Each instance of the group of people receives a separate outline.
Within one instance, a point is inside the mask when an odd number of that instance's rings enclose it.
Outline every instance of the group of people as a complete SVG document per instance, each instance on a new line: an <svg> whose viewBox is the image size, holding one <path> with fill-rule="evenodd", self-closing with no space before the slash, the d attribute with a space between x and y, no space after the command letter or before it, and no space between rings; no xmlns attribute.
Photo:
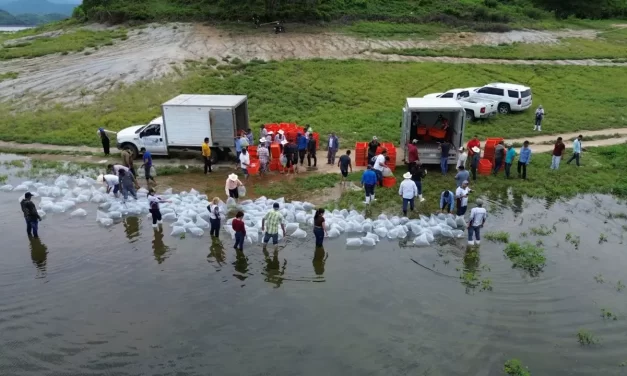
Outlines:
<svg viewBox="0 0 627 376"><path fill-rule="evenodd" d="M137 200L137 189L140 187L136 177L136 171L134 167L134 156L131 150L125 149L121 151L122 164L109 164L105 173L98 177L99 182L105 184L107 190L107 194L112 192L117 199L120 192L126 201L129 195ZM144 168L145 177L147 186L150 190L151 185L156 185L156 181L151 174L151 170L153 166L151 153L144 148L140 149L143 154L143 163L141 167Z"/></svg>

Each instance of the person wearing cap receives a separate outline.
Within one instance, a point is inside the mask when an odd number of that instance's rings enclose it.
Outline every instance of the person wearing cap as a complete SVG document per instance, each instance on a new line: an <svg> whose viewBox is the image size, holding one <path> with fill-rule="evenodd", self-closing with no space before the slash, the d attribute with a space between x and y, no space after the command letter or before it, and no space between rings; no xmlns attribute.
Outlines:
<svg viewBox="0 0 627 376"><path fill-rule="evenodd" d="M99 137L100 137L103 149L103 151L105 156L109 156L110 154L110 140L105 129L101 127L99 127L97 133Z"/></svg>
<svg viewBox="0 0 627 376"><path fill-rule="evenodd" d="M461 187L464 181L468 181L470 177L470 175L468 171L466 171L464 166L463 165L458 167L458 172L455 177L456 185L457 187Z"/></svg>
<svg viewBox="0 0 627 376"><path fill-rule="evenodd" d="M327 149L328 153L327 154L328 163L327 164L331 165L335 165L335 162L336 154L339 148L339 141L335 133L331 133L328 140Z"/></svg>
<svg viewBox="0 0 627 376"><path fill-rule="evenodd" d="M365 192L365 199L364 203L369 204L375 200L375 187L377 183L378 179L376 174L371 165L367 165L367 169L363 172L362 176L361 183L364 188Z"/></svg>
<svg viewBox="0 0 627 376"><path fill-rule="evenodd" d="M276 201L273 205L273 209L265 215L262 221L262 226L261 230L264 232L263 245L264 250L271 238L274 246L278 244L278 230L280 225L282 230L283 238L286 234L283 215L279 212L280 205Z"/></svg>
<svg viewBox="0 0 627 376"><path fill-rule="evenodd" d="M484 226L487 216L487 212L485 208L483 208L483 202L481 199L477 199L475 208L471 209L470 216L469 220L467 224L468 228L468 245L479 245L481 240L480 233L480 229Z"/></svg>
<svg viewBox="0 0 627 376"><path fill-rule="evenodd" d="M520 151L520 155L519 158L517 168L518 177L526 181L527 175L527 167L531 160L532 152L529 146L529 141L524 141L523 146Z"/></svg>
<svg viewBox="0 0 627 376"><path fill-rule="evenodd" d="M368 164L373 165L374 165L374 158L377 154L378 146L379 148L380 144L376 136L373 136L372 140L368 145Z"/></svg>
<svg viewBox="0 0 627 376"><path fill-rule="evenodd" d="M261 137L260 142L257 150L257 154L259 161L260 166L259 168L260 174L267 172L268 165L270 158L270 154L268 149L266 146L266 139Z"/></svg>
<svg viewBox="0 0 627 376"><path fill-rule="evenodd" d="M304 166L304 161L306 154L307 150L308 140L306 136L299 132L297 135L298 156L299 158L300 166Z"/></svg>
<svg viewBox="0 0 627 376"><path fill-rule="evenodd" d="M239 158L241 170L244 175L245 179L248 179L249 176L248 169L250 165L250 155L247 150L247 148L243 148Z"/></svg>
<svg viewBox="0 0 627 376"><path fill-rule="evenodd" d="M38 222L42 220L38 213L35 204L31 200L32 196L33 196L31 192L26 192L23 199L20 202L21 209L24 215L25 220L27 229L27 233L28 237L38 238Z"/></svg>
<svg viewBox="0 0 627 376"><path fill-rule="evenodd" d="M417 187L419 200L421 202L425 201L422 194L422 179L426 177L427 173L427 170L423 168L422 164L418 160L418 162L411 165L409 172L411 173L412 179Z"/></svg>
<svg viewBox="0 0 627 376"><path fill-rule="evenodd" d="M512 144L508 142L507 147L507 151L505 159L505 175L508 180L510 177L511 166L512 166L514 158L516 157L517 153Z"/></svg>
<svg viewBox="0 0 627 376"><path fill-rule="evenodd" d="M476 146L471 149L472 153L470 156L471 158L471 162L470 162L472 178L473 181L476 181L477 177L477 170L479 166L481 154L481 150L477 147Z"/></svg>
<svg viewBox="0 0 627 376"><path fill-rule="evenodd" d="M449 213L449 214L455 210L455 196L452 191L451 191L446 190L441 193L440 198L440 203L439 207L441 212L443 213L445 212Z"/></svg>
<svg viewBox="0 0 627 376"><path fill-rule="evenodd" d="M276 136L275 137L274 141L278 143L281 151L282 154L283 152L284 145L288 142L282 143L285 141L286 141L283 130L279 130Z"/></svg>
<svg viewBox="0 0 627 376"><path fill-rule="evenodd" d="M383 185L383 170L387 167L386 164L387 151L388 150L384 149L383 150L378 156L376 156L373 168L377 176L378 183L381 188Z"/></svg>
<svg viewBox="0 0 627 376"><path fill-rule="evenodd" d="M407 210L408 204L411 211L414 211L414 205L415 199L418 195L418 190L416 185L412 179L412 175L409 171L403 175L404 180L401 183L399 187L399 194L402 198L402 210L404 215L407 216Z"/></svg>
<svg viewBox="0 0 627 376"><path fill-rule="evenodd" d="M545 113L542 105L539 105L535 112L535 120L534 131L541 131L541 126Z"/></svg>
<svg viewBox="0 0 627 376"><path fill-rule="evenodd" d="M107 187L106 193L109 194L113 189L113 193L116 198L118 197L118 193L120 189L120 183L118 175L106 174L105 175L101 175L98 177L98 181L106 185Z"/></svg>
<svg viewBox="0 0 627 376"><path fill-rule="evenodd" d="M498 173L502 165L506 155L504 143L503 139L496 145L495 149L495 153L493 170L492 172L495 177Z"/></svg>
<svg viewBox="0 0 627 376"><path fill-rule="evenodd" d="M408 168L411 169L412 165L416 164L419 160L419 155L417 146L418 140L413 138L412 142L407 145L407 149L408 153L407 154L407 158Z"/></svg>
<svg viewBox="0 0 627 376"><path fill-rule="evenodd" d="M226 181L225 188L226 195L231 198L238 199L239 195L238 188L244 184L239 180L237 175L235 174L230 174L227 179Z"/></svg>
<svg viewBox="0 0 627 376"><path fill-rule="evenodd" d="M457 167L462 166L466 167L466 162L468 157L468 153L465 150L463 146L458 149L458 151L459 151L457 163Z"/></svg>
<svg viewBox="0 0 627 376"><path fill-rule="evenodd" d="M468 196L471 191L468 187L469 181L464 181L461 186L457 188L455 194L457 209L457 216L463 216L466 212L468 204Z"/></svg>
<svg viewBox="0 0 627 376"><path fill-rule="evenodd" d="M469 155L469 157L472 157L474 153L474 151L473 151L475 147L480 149L481 148L481 144L479 140L477 135L475 135L467 144L467 148Z"/></svg>
<svg viewBox="0 0 627 376"><path fill-rule="evenodd" d="M160 211L160 207L159 204L165 202L171 202L166 200L165 200L159 196L157 196L154 188L150 188L147 194L147 198L149 202L149 207L150 207L149 211L152 216L152 224L153 228L157 228L158 224L162 224L162 215Z"/></svg>
<svg viewBox="0 0 627 376"><path fill-rule="evenodd" d="M211 147L210 149L209 143L210 139L206 136L202 144L202 155L204 162L204 173L206 176L208 172L212 172L211 159Z"/></svg>
<svg viewBox="0 0 627 376"><path fill-rule="evenodd" d="M316 148L317 147L316 142L314 138L313 133L310 133L309 136L307 147L307 153L308 167L312 167L311 162L312 158L314 163L313 165L314 169L317 165Z"/></svg>

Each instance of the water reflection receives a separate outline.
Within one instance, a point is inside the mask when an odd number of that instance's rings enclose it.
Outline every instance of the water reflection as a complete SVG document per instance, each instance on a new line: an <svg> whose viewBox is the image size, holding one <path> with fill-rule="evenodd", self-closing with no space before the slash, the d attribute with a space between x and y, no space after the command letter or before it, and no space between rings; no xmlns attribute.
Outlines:
<svg viewBox="0 0 627 376"><path fill-rule="evenodd" d="M222 242L216 238L211 238L212 242L210 246L210 252L207 256L207 261L211 264L216 264L215 266L217 270L221 270L222 267L225 262L226 256Z"/></svg>
<svg viewBox="0 0 627 376"><path fill-rule="evenodd" d="M516 217L520 214L522 213L523 209L524 200L523 196L515 191L512 194L512 202L513 200L512 211L514 212L514 216Z"/></svg>
<svg viewBox="0 0 627 376"><path fill-rule="evenodd" d="M463 259L463 273L461 277L462 283L466 288L465 292L470 295L474 290L474 288L478 287L480 283L480 268L479 270L480 262L480 255L478 247L473 247L469 246L467 249Z"/></svg>
<svg viewBox="0 0 627 376"><path fill-rule="evenodd" d="M41 242L40 238L30 238L30 243L31 259L37 270L37 278L45 278L47 275L47 256L48 252L47 250L47 246Z"/></svg>
<svg viewBox="0 0 627 376"><path fill-rule="evenodd" d="M240 274L233 274L236 278L243 281L248 278L247 273L248 275L248 268L249 266L248 259L242 250L236 250L236 259L234 263L233 263L235 271L236 271Z"/></svg>
<svg viewBox="0 0 627 376"><path fill-rule="evenodd" d="M124 229L127 239L132 242L136 241L136 238L139 237L139 232L141 221L139 217L126 217L123 221Z"/></svg>
<svg viewBox="0 0 627 376"><path fill-rule="evenodd" d="M328 254L325 251L324 247L317 247L315 250L314 256L312 262L314 271L317 276L323 276L325 271L325 267L326 259L328 258Z"/></svg>
<svg viewBox="0 0 627 376"><path fill-rule="evenodd" d="M167 257L166 254L170 249L169 247L164 244L163 240L164 236L163 229L160 227L154 229L154 238L152 242L152 247L155 259L159 264L163 263Z"/></svg>
<svg viewBox="0 0 627 376"><path fill-rule="evenodd" d="M278 249L274 250L272 257L271 258L268 251L264 247L263 252L265 257L266 265L264 273L265 277L264 281L274 284L276 288L279 288L282 284L284 280L283 276L284 276L286 269L287 264L287 260L285 258L282 266L279 260L278 255L279 254Z"/></svg>

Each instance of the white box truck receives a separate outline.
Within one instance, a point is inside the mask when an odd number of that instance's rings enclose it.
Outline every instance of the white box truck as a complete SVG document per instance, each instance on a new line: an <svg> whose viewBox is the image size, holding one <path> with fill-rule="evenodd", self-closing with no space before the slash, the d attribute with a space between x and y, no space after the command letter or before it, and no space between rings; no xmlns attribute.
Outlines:
<svg viewBox="0 0 627 376"><path fill-rule="evenodd" d="M171 151L179 151L200 150L204 139L209 137L209 144L212 150L212 160L215 162L228 153L234 145L234 138L238 131L249 129L249 124L247 95L198 95L182 94L162 104L162 115L154 119L148 124L129 127L118 132L116 143L118 149L127 149L132 151L134 156L138 156L142 147L154 155L168 156Z"/></svg>
<svg viewBox="0 0 627 376"><path fill-rule="evenodd" d="M447 140L452 144L448 158L448 164L456 164L459 146L463 146L466 117L464 108L454 99L430 98L407 98L401 123L401 145L404 151L404 159L407 160L407 144L414 139L418 140L418 147L419 157L422 164L440 164L441 151L437 148L442 141ZM450 124L446 131L442 130L442 121L438 121L440 115Z"/></svg>

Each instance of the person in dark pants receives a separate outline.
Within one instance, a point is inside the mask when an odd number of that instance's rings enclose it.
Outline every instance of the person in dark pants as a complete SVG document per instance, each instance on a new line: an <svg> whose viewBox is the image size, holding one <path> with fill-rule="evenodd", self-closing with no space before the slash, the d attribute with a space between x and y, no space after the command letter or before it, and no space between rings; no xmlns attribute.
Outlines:
<svg viewBox="0 0 627 376"><path fill-rule="evenodd" d="M384 148L380 155L376 156L373 168L376 175L380 187L383 187L383 171L387 166L386 164L387 150L385 149Z"/></svg>
<svg viewBox="0 0 627 376"><path fill-rule="evenodd" d="M327 233L325 222L324 214L326 209L320 208L316 210L314 217L314 227L313 231L315 236L316 247L322 247L324 238Z"/></svg>
<svg viewBox="0 0 627 376"><path fill-rule="evenodd" d="M205 138L203 143L202 146L202 155L204 162L204 172L205 176L208 172L210 173L212 172L211 155L211 150L209 146L209 138Z"/></svg>
<svg viewBox="0 0 627 376"><path fill-rule="evenodd" d="M350 156L351 152L350 150L347 150L345 155L342 155L339 159L338 164L338 168L339 166L342 177L342 183L345 183L350 169L351 174L352 172L352 165Z"/></svg>
<svg viewBox="0 0 627 376"><path fill-rule="evenodd" d="M426 177L427 171L423 168L422 164L418 161L410 165L410 172L412 176L411 180L412 179L416 185L418 192L418 197L420 202L425 201L422 194L422 178Z"/></svg>
<svg viewBox="0 0 627 376"><path fill-rule="evenodd" d="M580 158L582 150L582 147L581 142L584 136L580 135L574 140L573 147L573 154L571 158L567 161L567 164L570 164L574 159L576 162L576 164L579 168L580 164Z"/></svg>
<svg viewBox="0 0 627 376"><path fill-rule="evenodd" d="M376 136L375 137L374 135L372 140L368 145L368 158L367 163L370 165L374 165L374 158L377 154L377 150L380 145Z"/></svg>
<svg viewBox="0 0 627 376"><path fill-rule="evenodd" d="M297 138L298 154L301 168L304 164L304 162L305 156L307 152L308 140L305 136L300 133L297 134Z"/></svg>
<svg viewBox="0 0 627 376"><path fill-rule="evenodd" d="M461 216L465 215L467 209L468 203L468 196L471 191L468 187L468 181L464 181L461 187L458 187L455 194L457 209L457 216Z"/></svg>
<svg viewBox="0 0 627 376"><path fill-rule="evenodd" d="M243 220L244 214L242 211L238 211L235 218L232 222L232 228L235 233L235 243L234 248L237 250L243 251L244 241L246 237L246 233L245 224Z"/></svg>
<svg viewBox="0 0 627 376"><path fill-rule="evenodd" d="M495 177L498 173L503 163L503 161L505 157L505 150L504 141L501 140L496 146L495 149L495 161L492 172Z"/></svg>
<svg viewBox="0 0 627 376"><path fill-rule="evenodd" d="M471 172L473 181L476 181L477 177L477 169L479 165L481 155L481 151L479 147L473 147L472 149L473 153L471 157L471 164L470 162L471 168Z"/></svg>
<svg viewBox="0 0 627 376"><path fill-rule="evenodd" d="M532 151L529 147L529 141L525 141L521 149L517 167L518 177L523 179L527 179L527 167L531 160Z"/></svg>
<svg viewBox="0 0 627 376"><path fill-rule="evenodd" d="M328 152L327 154L328 164L332 165L336 164L335 163L336 154L339 148L339 141L335 133L331 133L328 140L328 147L327 145Z"/></svg>
<svg viewBox="0 0 627 376"><path fill-rule="evenodd" d="M440 207L440 212L445 213L449 213L449 214L455 210L455 195L450 191L445 190L441 193L440 198L440 202L439 209Z"/></svg>
<svg viewBox="0 0 627 376"><path fill-rule="evenodd" d="M28 237L38 238L38 222L42 220L37 211L35 204L31 201L32 195L30 192L26 192L23 199L20 203L21 208L24 215L25 220L27 228Z"/></svg>
<svg viewBox="0 0 627 376"><path fill-rule="evenodd" d="M210 204L207 208L210 214L209 216L211 228L210 229L210 236L218 238L219 234L220 226L221 225L220 220L221 218L219 210L219 201L220 201L218 197L214 197Z"/></svg>
<svg viewBox="0 0 627 376"><path fill-rule="evenodd" d="M158 227L158 224L162 224L162 213L161 215L159 204L163 202L170 202L165 200L155 194L155 190L151 187L147 195L150 207L149 211L152 216L152 224L153 228Z"/></svg>
<svg viewBox="0 0 627 376"><path fill-rule="evenodd" d="M100 136L104 154L105 156L109 156L110 154L110 140L103 127L98 129L99 136Z"/></svg>
<svg viewBox="0 0 627 376"><path fill-rule="evenodd" d="M505 175L508 180L510 177L511 166L512 166L514 158L516 157L517 153L513 147L511 143L507 145L508 150L507 151L505 161Z"/></svg>
<svg viewBox="0 0 627 376"><path fill-rule="evenodd" d="M361 183L363 185L365 192L365 199L364 203L369 204L375 200L375 187L377 183L378 178L374 170L371 165L367 165L367 169L364 172L362 176Z"/></svg>
<svg viewBox="0 0 627 376"><path fill-rule="evenodd" d="M144 148L140 148L143 156L143 160L144 164L143 164L147 186L150 186L150 181L152 181L152 183L156 185L156 181L155 180L151 175L151 169L153 165L151 153Z"/></svg>
<svg viewBox="0 0 627 376"><path fill-rule="evenodd" d="M313 166L314 168L317 166L316 147L316 142L313 136L313 133L310 133L307 146L307 153L308 167L312 167L311 162L312 158L314 162Z"/></svg>
<svg viewBox="0 0 627 376"><path fill-rule="evenodd" d="M452 146L447 140L444 140L444 142L440 143L438 147L441 153L440 159L440 163L442 175L446 175L448 171L449 157L450 150Z"/></svg>

